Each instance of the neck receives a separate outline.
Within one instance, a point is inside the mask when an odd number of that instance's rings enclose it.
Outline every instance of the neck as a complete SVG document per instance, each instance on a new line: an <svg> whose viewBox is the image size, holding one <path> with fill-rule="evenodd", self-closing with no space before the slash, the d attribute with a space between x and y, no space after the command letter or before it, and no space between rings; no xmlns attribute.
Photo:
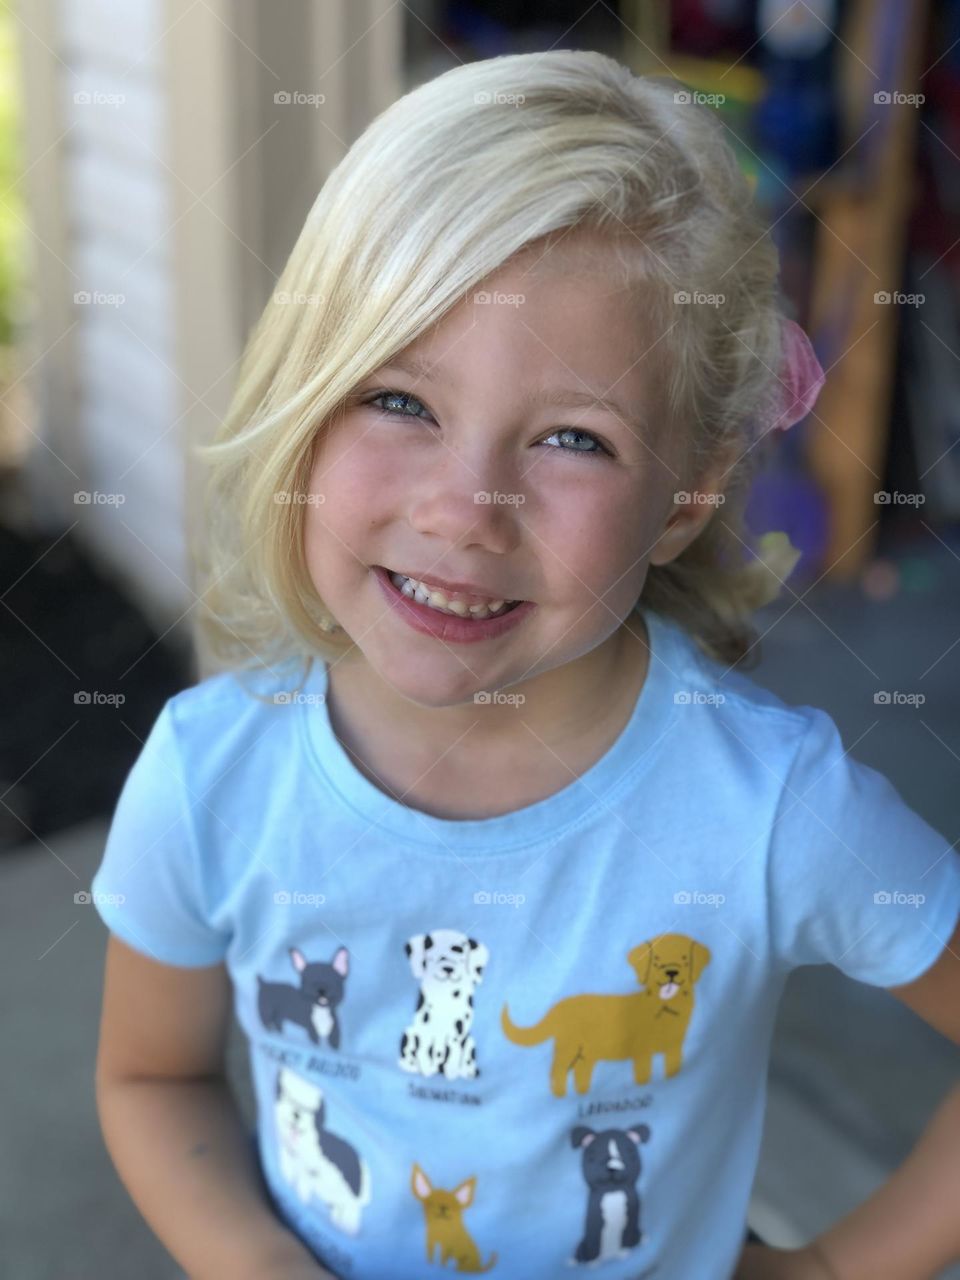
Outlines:
<svg viewBox="0 0 960 1280"><path fill-rule="evenodd" d="M648 651L646 628L639 613L634 612L600 645L570 662L510 686L503 692L522 695L523 703L496 701L480 705L471 701L442 707L425 707L406 698L383 680L357 649L330 666L328 682L328 710L334 730L344 746L360 756L373 735L380 744L396 743L405 752L436 759L455 748L461 760L474 753L485 758L514 739L533 744L537 738L552 748L605 731L611 720L626 719L647 673ZM635 695L627 703L625 690Z"/></svg>

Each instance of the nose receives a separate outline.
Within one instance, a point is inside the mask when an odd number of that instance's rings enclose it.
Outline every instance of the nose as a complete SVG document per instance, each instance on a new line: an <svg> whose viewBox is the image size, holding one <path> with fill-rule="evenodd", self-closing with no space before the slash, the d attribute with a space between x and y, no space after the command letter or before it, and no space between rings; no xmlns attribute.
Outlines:
<svg viewBox="0 0 960 1280"><path fill-rule="evenodd" d="M665 974L671 981L675 981L679 971L675 968L664 969Z"/></svg>
<svg viewBox="0 0 960 1280"><path fill-rule="evenodd" d="M520 537L526 495L521 490L517 472L501 464L485 449L455 450L448 446L439 445L419 478L417 490L409 510L409 523L420 533L435 536L439 544L464 549L476 547L501 556L515 549Z"/></svg>

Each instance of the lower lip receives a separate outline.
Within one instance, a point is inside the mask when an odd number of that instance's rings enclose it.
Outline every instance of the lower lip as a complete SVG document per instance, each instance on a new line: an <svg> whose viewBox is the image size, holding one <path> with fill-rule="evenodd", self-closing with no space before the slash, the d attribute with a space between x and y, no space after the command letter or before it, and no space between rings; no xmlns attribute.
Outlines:
<svg viewBox="0 0 960 1280"><path fill-rule="evenodd" d="M451 614L444 614L407 596L394 585L386 568L373 565L373 571L388 601L398 612L402 619L415 630L446 642L473 643L498 637L521 623L536 607L534 602L525 601L504 615L477 621L468 621Z"/></svg>

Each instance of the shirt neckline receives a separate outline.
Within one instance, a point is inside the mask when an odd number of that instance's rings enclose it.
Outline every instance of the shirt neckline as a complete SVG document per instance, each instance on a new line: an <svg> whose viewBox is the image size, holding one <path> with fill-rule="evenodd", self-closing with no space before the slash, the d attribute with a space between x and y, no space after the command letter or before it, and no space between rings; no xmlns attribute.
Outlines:
<svg viewBox="0 0 960 1280"><path fill-rule="evenodd" d="M397 838L439 854L500 853L557 838L562 831L596 810L601 812L625 782L651 766L668 725L681 642L678 625L646 608L637 607L646 623L650 654L647 674L629 719L617 739L589 769L553 795L507 813L479 819L454 819L437 817L402 803L379 789L354 764L332 729L326 701L328 682L327 665L317 660L302 687L303 694L323 696L299 698L299 724L308 759L340 801L360 820Z"/></svg>

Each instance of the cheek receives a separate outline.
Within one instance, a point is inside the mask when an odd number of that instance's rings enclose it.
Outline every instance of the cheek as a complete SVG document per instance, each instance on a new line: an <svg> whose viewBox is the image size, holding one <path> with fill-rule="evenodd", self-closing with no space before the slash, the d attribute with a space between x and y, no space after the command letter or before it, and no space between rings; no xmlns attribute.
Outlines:
<svg viewBox="0 0 960 1280"><path fill-rule="evenodd" d="M581 589L584 582L599 595L601 589L624 590L629 595L631 588L631 573L643 572L636 562L644 556L653 536L653 522L648 514L651 509L650 499L635 482L623 477L607 477L575 484L553 485L549 491L540 491L536 505L527 510L537 512L536 528L538 556L556 572L569 577Z"/></svg>
<svg viewBox="0 0 960 1280"><path fill-rule="evenodd" d="M384 505L384 497L401 486L403 478L396 451L390 448L376 430L365 430L362 422L351 422L349 415L343 424L326 439L318 450L310 479L311 492L324 495L321 515L325 511L332 527L335 515L338 522L351 512L372 515Z"/></svg>

